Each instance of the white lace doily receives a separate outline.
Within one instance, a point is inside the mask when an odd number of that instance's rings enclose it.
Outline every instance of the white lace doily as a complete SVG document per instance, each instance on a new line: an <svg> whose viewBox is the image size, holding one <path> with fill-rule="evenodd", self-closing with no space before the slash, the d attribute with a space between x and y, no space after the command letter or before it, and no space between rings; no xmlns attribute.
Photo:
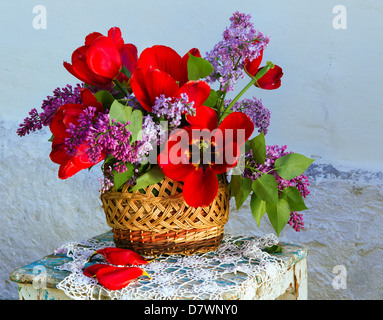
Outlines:
<svg viewBox="0 0 383 320"><path fill-rule="evenodd" d="M96 280L83 275L83 270L90 256L98 249L109 246L114 246L113 242L98 241L93 239L83 242L69 243L59 248L56 252L64 253L73 260L55 268L71 271L70 275L58 284L57 288L63 290L67 296L73 299L156 299L206 299L210 300L225 299L274 299L285 292L288 286L284 276L287 270L283 262L275 256L260 249L278 244L278 239L273 234L260 238L255 237L249 238L232 237L225 234L222 244L216 251L188 256L179 255L161 256L148 264L141 266L150 275L151 279L142 277L132 281L129 285L121 290L111 291L104 288L98 284ZM100 260L95 262L107 263L102 256L98 254Z"/></svg>

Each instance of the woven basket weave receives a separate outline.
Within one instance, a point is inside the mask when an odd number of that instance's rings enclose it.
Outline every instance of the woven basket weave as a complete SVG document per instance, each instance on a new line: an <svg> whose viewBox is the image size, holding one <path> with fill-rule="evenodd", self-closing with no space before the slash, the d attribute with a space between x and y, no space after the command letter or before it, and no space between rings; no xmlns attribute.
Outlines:
<svg viewBox="0 0 383 320"><path fill-rule="evenodd" d="M220 245L223 237L224 226L228 220L229 214L229 193L224 184L220 184L216 198L210 206L194 208L187 205L182 197L182 184L166 177L162 182L146 187L143 193L139 191L128 192L129 185L122 186L122 191L118 192L111 190L102 194L101 198L108 225L113 228L114 242L117 247L130 249L142 255L149 256L164 254L181 254L190 255L198 252L202 253L214 250Z"/></svg>

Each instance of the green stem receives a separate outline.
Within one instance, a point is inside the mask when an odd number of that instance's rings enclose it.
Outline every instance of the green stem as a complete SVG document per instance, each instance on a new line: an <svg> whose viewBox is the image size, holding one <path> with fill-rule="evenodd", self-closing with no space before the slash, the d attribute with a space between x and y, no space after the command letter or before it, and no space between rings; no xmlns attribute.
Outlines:
<svg viewBox="0 0 383 320"><path fill-rule="evenodd" d="M229 112L233 106L246 91L255 84L256 84L258 80L264 76L268 71L274 67L273 63L269 61L268 60L266 66L261 69L252 79L238 94L232 101L225 109L223 113L220 115L219 122L221 122Z"/></svg>
<svg viewBox="0 0 383 320"><path fill-rule="evenodd" d="M268 174L273 171L277 169L273 168L271 169L264 174Z"/></svg>
<svg viewBox="0 0 383 320"><path fill-rule="evenodd" d="M115 84L124 95L127 96L129 95L127 89L123 87L121 83L116 79L113 81Z"/></svg>
<svg viewBox="0 0 383 320"><path fill-rule="evenodd" d="M223 95L220 99L220 100L218 108L218 119L220 118L222 114L222 110L224 103L224 102L227 92L225 91Z"/></svg>
<svg viewBox="0 0 383 320"><path fill-rule="evenodd" d="M266 173L264 173L254 168L249 166L245 166L245 168L252 170L254 172L256 172L262 174L262 175Z"/></svg>

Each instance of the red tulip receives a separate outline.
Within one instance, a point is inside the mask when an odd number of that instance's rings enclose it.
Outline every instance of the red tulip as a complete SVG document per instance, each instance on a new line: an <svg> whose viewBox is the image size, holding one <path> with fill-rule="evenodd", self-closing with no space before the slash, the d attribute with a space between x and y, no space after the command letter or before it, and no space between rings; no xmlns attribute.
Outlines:
<svg viewBox="0 0 383 320"><path fill-rule="evenodd" d="M279 88L281 85L281 79L283 75L282 68L274 64L274 67L268 70L265 75L258 79L255 85L263 89L271 90ZM259 67L261 63L263 56L263 49L257 58L252 60L246 59L244 69L247 74L252 77L256 76L264 67Z"/></svg>
<svg viewBox="0 0 383 320"><path fill-rule="evenodd" d="M107 37L100 33L96 32L90 34L86 37L84 46L79 47L73 52L71 60L72 64L64 62L64 67L73 75L77 78L86 83L97 86L103 86L108 84L114 80L119 75L123 65L125 65L129 71L133 71L132 67L136 64L138 58L134 54L135 46L131 44L124 44L120 29L117 27L109 29Z"/></svg>
<svg viewBox="0 0 383 320"><path fill-rule="evenodd" d="M187 63L189 58L189 53L197 57L201 57L200 51L196 48L193 48L186 53L182 58L176 51L169 47L161 45L156 45L149 48L147 48L141 53L137 63L137 67L144 70L151 69L157 69L164 72L168 74L181 86L189 80L188 77Z"/></svg>
<svg viewBox="0 0 383 320"><path fill-rule="evenodd" d="M184 182L183 191L184 200L190 207L201 207L210 205L216 196L218 189L218 180L216 175L225 173L236 165L240 154L240 148L251 135L254 129L254 125L248 116L240 112L233 112L226 117L218 127L217 114L213 109L202 105L197 111L196 116L187 116L187 120L191 125L175 131L173 131L165 145L165 149L158 155L158 162L160 167L165 175L174 180ZM238 131L240 129L244 130L242 132ZM243 134L241 139L240 133Z"/></svg>
<svg viewBox="0 0 383 320"><path fill-rule="evenodd" d="M91 106L96 108L97 112L102 112L103 110L102 104L100 104L88 88L81 91L81 96L82 104L70 104L62 105L56 112L52 118L50 129L54 137L52 141L52 150L50 154L50 157L53 162L60 165L58 175L60 179L67 179L83 169L88 168L101 161L105 156L105 154L101 154L97 162L90 161L87 155L87 151L90 147L86 144L82 144L77 147L76 154L70 156L66 153L65 138L70 137L66 130L68 129L70 124L76 125L78 123L78 119L80 115L87 107Z"/></svg>
<svg viewBox="0 0 383 320"><path fill-rule="evenodd" d="M282 68L281 68L277 65L276 65L271 69L263 76L257 81L257 85L262 89L271 90L279 88L281 85L281 79L283 75ZM261 68L258 70L260 71L263 69Z"/></svg>
<svg viewBox="0 0 383 320"><path fill-rule="evenodd" d="M132 250L113 247L106 247L98 250L91 256L89 260L91 260L95 255L99 254L103 255L108 262L115 265L136 265L147 264L148 262L147 260Z"/></svg>
<svg viewBox="0 0 383 320"><path fill-rule="evenodd" d="M187 70L187 62L189 57L188 53L182 58L171 48L164 46L154 46L144 50L141 54L137 63L137 67L131 77L131 88L136 98L147 111L151 111L152 107L155 103L156 98L163 94L167 97L174 98L179 98L183 92L188 94L189 102L193 101L196 109L209 97L210 91L210 87L205 81L188 81ZM198 49L192 49L188 52L196 56L200 56Z"/></svg>
<svg viewBox="0 0 383 320"><path fill-rule="evenodd" d="M124 44L121 55L122 63L132 75L137 66L138 55L136 46L132 44ZM117 80L130 90L130 79L127 75L122 72L119 72L121 73L117 76Z"/></svg>

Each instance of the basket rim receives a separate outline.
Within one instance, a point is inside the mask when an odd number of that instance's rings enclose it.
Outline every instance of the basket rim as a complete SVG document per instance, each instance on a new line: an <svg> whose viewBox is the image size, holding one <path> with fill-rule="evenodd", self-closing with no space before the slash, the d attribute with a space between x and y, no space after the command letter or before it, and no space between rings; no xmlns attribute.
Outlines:
<svg viewBox="0 0 383 320"><path fill-rule="evenodd" d="M149 199L152 201L164 202L177 200L181 202L184 201L182 192L175 194L164 194L164 196L158 196L154 195L151 191L157 186L161 184L166 181L176 184L175 189L180 188L182 189L183 184L179 181L176 181L165 176L165 178L156 184L150 185L144 188L132 192L128 191L130 184L125 183L122 187L121 191L114 190L114 188L101 193L100 200L107 199L114 199L118 198L123 199L135 200L140 201ZM220 181L218 187L218 191L222 193L223 189L227 190L227 184ZM146 192L141 194L140 190L144 190Z"/></svg>
<svg viewBox="0 0 383 320"><path fill-rule="evenodd" d="M195 208L187 204L184 199L182 193L178 193L175 195L169 195L156 197L154 196L150 197L146 194L142 194L137 191L133 194L127 191L128 187L124 187L123 192L115 192L105 193L101 198L104 211L107 223L112 228L124 230L166 232L167 230L174 231L210 228L214 226L222 226L227 223L229 216L229 209L230 195L226 185L222 184L219 189L215 198L209 206ZM172 183L171 187L165 182L164 188L171 188L173 192L177 187L172 180L166 179Z"/></svg>

